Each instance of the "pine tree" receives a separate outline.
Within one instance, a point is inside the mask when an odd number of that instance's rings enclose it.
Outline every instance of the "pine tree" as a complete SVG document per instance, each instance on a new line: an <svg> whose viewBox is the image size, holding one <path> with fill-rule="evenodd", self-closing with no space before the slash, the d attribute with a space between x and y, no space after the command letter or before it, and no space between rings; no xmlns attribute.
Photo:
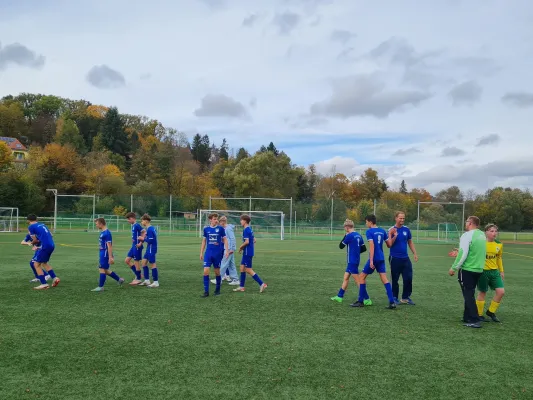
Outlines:
<svg viewBox="0 0 533 400"><path fill-rule="evenodd" d="M399 192L403 194L407 194L408 193L406 185L405 180L402 180L400 186Z"/></svg>
<svg viewBox="0 0 533 400"><path fill-rule="evenodd" d="M229 157L228 150L228 145L225 138L224 138L221 146L219 151L219 155L220 159L222 159L226 161L228 161Z"/></svg>
<svg viewBox="0 0 533 400"><path fill-rule="evenodd" d="M112 107L107 111L102 124L102 142L104 146L112 152L123 156L127 156L129 150L127 134L125 133L123 122L116 107Z"/></svg>

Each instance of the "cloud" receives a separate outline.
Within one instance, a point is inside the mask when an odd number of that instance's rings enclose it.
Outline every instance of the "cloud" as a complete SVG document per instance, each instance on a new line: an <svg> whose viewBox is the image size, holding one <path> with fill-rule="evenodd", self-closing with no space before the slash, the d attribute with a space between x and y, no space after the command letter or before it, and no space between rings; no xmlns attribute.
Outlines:
<svg viewBox="0 0 533 400"><path fill-rule="evenodd" d="M491 135L484 136L478 139L476 146L477 147L485 146L495 144L499 142L501 137L497 134L489 134Z"/></svg>
<svg viewBox="0 0 533 400"><path fill-rule="evenodd" d="M408 67L412 67L421 64L425 61L434 58L438 57L444 52L441 50L434 50L423 52L418 52L406 39L399 37L392 37L381 43L365 55L364 57L379 61L385 61L393 64L397 64Z"/></svg>
<svg viewBox="0 0 533 400"><path fill-rule="evenodd" d="M520 108L524 108L533 107L533 93L523 92L509 92L501 98L502 102L508 105Z"/></svg>
<svg viewBox="0 0 533 400"><path fill-rule="evenodd" d="M382 119L387 118L391 113L403 111L407 106L416 106L431 97L429 93L418 91L399 90L393 91L386 91L385 86L374 74L368 75L356 75L332 80L332 96L327 100L312 104L310 108L310 114L312 115L336 117L344 119L356 116L372 116Z"/></svg>
<svg viewBox="0 0 533 400"><path fill-rule="evenodd" d="M208 6L208 7L216 9L217 8L222 8L226 6L226 1L224 0L198 0L201 2Z"/></svg>
<svg viewBox="0 0 533 400"><path fill-rule="evenodd" d="M29 49L25 46L19 43L15 43L2 47L0 42L0 70L4 70L10 66L15 66L26 67L34 69L39 69L43 67L45 63L45 57Z"/></svg>
<svg viewBox="0 0 533 400"><path fill-rule="evenodd" d="M421 153L421 150L415 147L409 147L411 148L401 149L400 149L396 151L391 155L395 156L404 156L413 154L417 153Z"/></svg>
<svg viewBox="0 0 533 400"><path fill-rule="evenodd" d="M253 98L251 98L249 102L249 106L254 109L257 107L257 100L254 96Z"/></svg>
<svg viewBox="0 0 533 400"><path fill-rule="evenodd" d="M456 147L447 147L442 150L441 157L451 157L462 156L466 154L466 152Z"/></svg>
<svg viewBox="0 0 533 400"><path fill-rule="evenodd" d="M101 65L92 67L87 74L86 79L88 83L97 88L102 89L114 89L119 88L125 86L126 82L124 77L122 73L111 68L106 65Z"/></svg>
<svg viewBox="0 0 533 400"><path fill-rule="evenodd" d="M149 73L144 73L140 75L139 79L142 80L147 80L151 79L152 75Z"/></svg>
<svg viewBox="0 0 533 400"><path fill-rule="evenodd" d="M259 16L255 14L250 14L250 15L244 18L242 22L242 26L247 27L251 27L259 20Z"/></svg>
<svg viewBox="0 0 533 400"><path fill-rule="evenodd" d="M346 30L341 30L337 29L333 31L332 31L330 35L330 40L334 41L335 42L339 42L343 44L345 44L349 41L354 37L357 35L350 31Z"/></svg>
<svg viewBox="0 0 533 400"><path fill-rule="evenodd" d="M471 80L459 84L452 88L448 94L452 101L454 106L468 105L472 105L479 101L480 101L483 90L481 86L475 81Z"/></svg>
<svg viewBox="0 0 533 400"><path fill-rule="evenodd" d="M223 94L207 94L201 101L201 107L195 110L194 113L197 117L227 117L243 119L248 119L249 116L244 106L239 102Z"/></svg>
<svg viewBox="0 0 533 400"><path fill-rule="evenodd" d="M288 11L283 13L277 13L274 17L272 22L278 29L279 34L286 35L290 34L297 26L301 19L300 15L295 13L289 12Z"/></svg>

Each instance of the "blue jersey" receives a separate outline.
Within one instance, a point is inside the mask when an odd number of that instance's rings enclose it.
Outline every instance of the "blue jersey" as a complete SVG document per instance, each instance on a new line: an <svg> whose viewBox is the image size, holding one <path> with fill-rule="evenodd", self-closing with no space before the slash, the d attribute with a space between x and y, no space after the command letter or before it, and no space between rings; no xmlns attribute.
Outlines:
<svg viewBox="0 0 533 400"><path fill-rule="evenodd" d="M204 228L203 236L206 240L206 254L216 254L218 257L221 252L221 247L223 247L223 238L226 236L224 227L218 226L212 227L208 226Z"/></svg>
<svg viewBox="0 0 533 400"><path fill-rule="evenodd" d="M52 235L48 229L44 224L39 223L29 224L29 233L37 238L41 243L42 249L46 250L55 248L55 244Z"/></svg>
<svg viewBox="0 0 533 400"><path fill-rule="evenodd" d="M147 244L147 248L146 252L150 254L156 254L158 245L157 240L157 234L156 230L153 226L149 226L146 231L146 234L145 241Z"/></svg>
<svg viewBox="0 0 533 400"><path fill-rule="evenodd" d="M112 256L109 252L107 244L109 243L112 244L112 236L111 232L107 229L100 233L99 240L99 251L100 259L105 259L105 260L109 259L110 256Z"/></svg>
<svg viewBox="0 0 533 400"><path fill-rule="evenodd" d="M397 234L396 238L390 249L390 256L396 258L404 258L402 259L408 258L408 241L412 239L411 231L408 227L404 226L398 228L396 226Z"/></svg>
<svg viewBox="0 0 533 400"><path fill-rule="evenodd" d="M351 232L346 235L342 243L347 246L347 264L360 264L360 256L361 252L360 247L364 244L364 240L360 234L356 232Z"/></svg>
<svg viewBox="0 0 533 400"><path fill-rule="evenodd" d="M254 234L252 228L249 226L243 230L243 242L245 242L247 238L248 240L248 244L244 249L243 254L244 256L253 257L254 255Z"/></svg>
<svg viewBox="0 0 533 400"><path fill-rule="evenodd" d="M377 227L375 228L369 228L366 232L366 236L368 241L372 241L374 245L374 257L373 262L381 261L385 260L383 249L383 243L388 239L388 235L386 231L381 228Z"/></svg>
<svg viewBox="0 0 533 400"><path fill-rule="evenodd" d="M30 234L28 233L25 237L24 242L28 243L33 241L33 239L32 239Z"/></svg>
<svg viewBox="0 0 533 400"><path fill-rule="evenodd" d="M134 223L136 224L133 224L131 229L132 237L132 246L136 246L137 245L139 241L138 239L141 235L141 233L144 229L143 228L139 223ZM142 246L140 246L140 249L142 249Z"/></svg>

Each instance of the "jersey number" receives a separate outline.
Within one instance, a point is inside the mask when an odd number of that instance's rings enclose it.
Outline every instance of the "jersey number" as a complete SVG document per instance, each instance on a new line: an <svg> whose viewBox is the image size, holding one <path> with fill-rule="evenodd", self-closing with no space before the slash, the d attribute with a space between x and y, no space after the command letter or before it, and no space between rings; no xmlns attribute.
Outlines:
<svg viewBox="0 0 533 400"><path fill-rule="evenodd" d="M382 243L381 242L381 235L378 235L377 238L378 244Z"/></svg>

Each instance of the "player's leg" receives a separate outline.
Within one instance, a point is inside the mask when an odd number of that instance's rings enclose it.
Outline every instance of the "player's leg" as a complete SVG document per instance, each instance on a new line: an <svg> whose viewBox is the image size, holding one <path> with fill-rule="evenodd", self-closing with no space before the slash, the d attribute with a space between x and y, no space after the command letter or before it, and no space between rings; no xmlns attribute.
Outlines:
<svg viewBox="0 0 533 400"><path fill-rule="evenodd" d="M253 256L249 257L245 257L247 258L245 260L243 256L243 264L245 265L247 274L251 276L258 284L260 288L260 293L261 293L266 289L268 285L262 281L258 274L254 271L252 267L253 261Z"/></svg>
<svg viewBox="0 0 533 400"><path fill-rule="evenodd" d="M150 271L148 265L148 254L145 254L144 258L142 260L142 268L144 280L138 285L140 286L148 286L151 284L150 279Z"/></svg>
<svg viewBox="0 0 533 400"><path fill-rule="evenodd" d="M41 265L47 273L52 279L52 287L56 287L60 282L60 280L56 275L52 267L49 263L51 257L55 249L56 248L51 248L53 249L47 249L43 251L43 249L41 249L40 254L39 252L41 259Z"/></svg>
<svg viewBox="0 0 533 400"><path fill-rule="evenodd" d="M476 305L480 321L487 322L489 320L484 317L484 313L486 294L489 289L489 275L487 270L484 270L481 276L478 281L477 285L478 293L476 300Z"/></svg>
<svg viewBox="0 0 533 400"><path fill-rule="evenodd" d="M240 271L240 278L239 287L233 290L234 292L238 292L241 291L241 292L245 291L246 272L246 268L242 261L241 260ZM244 260L244 255L243 258Z"/></svg>
<svg viewBox="0 0 533 400"><path fill-rule="evenodd" d="M396 307L396 303L394 300L394 298L392 290L392 286L388 280L386 272L386 266L385 261L375 262L375 269L379 274L381 280L385 288L387 295L389 303L388 309L395 309Z"/></svg>
<svg viewBox="0 0 533 400"><path fill-rule="evenodd" d="M350 278L353 275L350 271L350 264L348 264L348 266L344 274L343 281L337 295L331 298L332 301L336 301L337 302L342 303L344 297L345 291L346 291L349 284ZM356 275L354 275L354 278L357 283Z"/></svg>
<svg viewBox="0 0 533 400"><path fill-rule="evenodd" d="M402 265L399 259L393 257L389 257L389 260L391 272L391 276L393 296L396 304L399 304L399 281L402 271Z"/></svg>
<svg viewBox="0 0 533 400"><path fill-rule="evenodd" d="M462 282L464 301L465 299L465 311L466 317L469 322L464 325L472 328L480 328L481 326L478 315L477 310L475 299L475 290L481 273L476 273L468 271L462 270L460 272Z"/></svg>
<svg viewBox="0 0 533 400"><path fill-rule="evenodd" d="M38 277L40 285L37 286L32 289L36 290L42 290L50 288L45 279L45 275L41 266L40 257L39 255L36 255L36 258L34 262L34 266L36 270Z"/></svg>
<svg viewBox="0 0 533 400"><path fill-rule="evenodd" d="M125 259L125 262L131 270L134 275L134 278L130 285L138 285L140 282L140 274L138 280L137 278L137 274L134 259L135 254L134 247L134 245L129 251Z"/></svg>
<svg viewBox="0 0 533 400"><path fill-rule="evenodd" d="M500 305L500 303L505 293L504 284L500 274L498 270L492 271L491 279L489 282L489 286L496 292L487 311L487 316L491 318L493 322L502 322L496 317L496 312Z"/></svg>
<svg viewBox="0 0 533 400"><path fill-rule="evenodd" d="M39 278L36 270L34 264L34 259L33 259L29 261L30 268L31 268L34 275L34 279L30 280L31 283L35 283L39 282Z"/></svg>
<svg viewBox="0 0 533 400"><path fill-rule="evenodd" d="M157 288L159 287L158 276L158 270L156 262L156 256L155 254L151 254L150 259L148 260L150 264L150 268L152 273L152 277L153 283L147 287L151 288Z"/></svg>
<svg viewBox="0 0 533 400"><path fill-rule="evenodd" d="M234 253L233 253L228 256L228 267L227 272L228 270L229 274L231 280L228 285L234 286L238 286L239 284L239 278L237 274L236 266L235 261L235 257Z"/></svg>
<svg viewBox="0 0 533 400"><path fill-rule="evenodd" d="M403 285L402 297L401 302L402 304L415 305L415 304L410 297L412 293L413 269L412 263L410 259L406 257L406 259L401 260L403 265L402 271Z"/></svg>
<svg viewBox="0 0 533 400"><path fill-rule="evenodd" d="M210 285L209 278L211 264L211 260L207 257L204 257L203 276L204 294L200 297L204 297L204 298L209 296L209 283Z"/></svg>
<svg viewBox="0 0 533 400"><path fill-rule="evenodd" d="M374 271L370 266L370 262L368 259L362 271L359 275L359 292L357 301L349 305L355 307L363 307L365 299L368 298L368 293L366 287L366 280L367 276L373 273Z"/></svg>
<svg viewBox="0 0 533 400"><path fill-rule="evenodd" d="M222 278L223 277L220 270L223 254L222 256L218 256L216 260L214 260L214 264L215 280L216 286L214 295L216 296L220 295L221 284Z"/></svg>
<svg viewBox="0 0 533 400"><path fill-rule="evenodd" d="M221 257L220 272L221 277L224 278L225 278L229 265L229 256L228 258L224 257L224 253ZM216 284L216 279L212 279L214 280L211 280L211 283Z"/></svg>

